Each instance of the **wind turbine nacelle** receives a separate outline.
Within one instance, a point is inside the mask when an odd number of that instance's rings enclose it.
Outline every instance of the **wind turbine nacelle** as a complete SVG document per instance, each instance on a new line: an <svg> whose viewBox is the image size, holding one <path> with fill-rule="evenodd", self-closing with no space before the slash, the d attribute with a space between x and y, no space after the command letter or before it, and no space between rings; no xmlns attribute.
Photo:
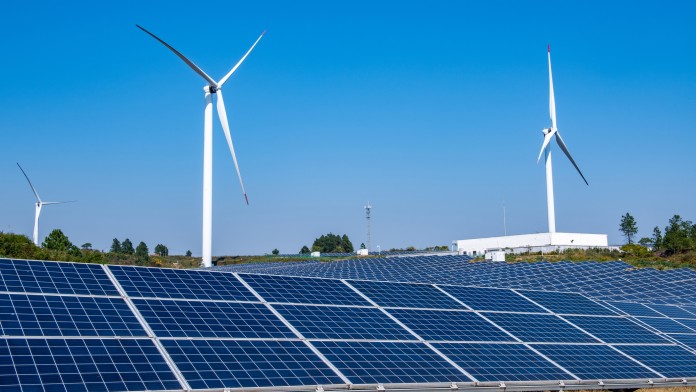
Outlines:
<svg viewBox="0 0 696 392"><path fill-rule="evenodd" d="M212 85L208 85L203 88L206 93L215 94L218 90L218 88Z"/></svg>

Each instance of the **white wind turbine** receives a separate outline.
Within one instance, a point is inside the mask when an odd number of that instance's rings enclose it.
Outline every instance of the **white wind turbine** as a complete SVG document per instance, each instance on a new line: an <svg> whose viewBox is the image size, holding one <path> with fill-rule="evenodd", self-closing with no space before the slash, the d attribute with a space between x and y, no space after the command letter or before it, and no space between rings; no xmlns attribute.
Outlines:
<svg viewBox="0 0 696 392"><path fill-rule="evenodd" d="M35 218L33 234L33 241L35 245L39 246L38 237L39 219L42 208L44 205L59 204L69 203L75 201L50 202L45 202L41 200L36 190L29 179L29 178L19 163L16 163L24 175L28 182L36 198L35 209Z"/></svg>
<svg viewBox="0 0 696 392"><path fill-rule="evenodd" d="M217 82L210 77L200 68L171 46L141 26L135 25L164 45L180 58L199 75L205 79L208 84L204 87L205 95L204 126L204 165L203 182L203 215L202 238L202 263L204 267L212 267L212 155L213 151L212 130L212 95L217 93L217 111L236 169L240 183L247 205L248 200L239 168L230 133L222 92L223 85L242 63L264 35L265 30L244 55L224 77Z"/></svg>
<svg viewBox="0 0 696 392"><path fill-rule="evenodd" d="M553 186L552 165L551 146L549 143L553 136L561 149L576 169L586 184L589 185L587 181L569 152L557 128L555 102L551 65L550 46L549 44L548 49L549 82L550 84L550 100L549 102L550 116L552 123L552 127L543 129L544 139L543 143L537 162L539 162L542 154L545 154L547 192L548 223L549 232L552 233L556 232Z"/></svg>

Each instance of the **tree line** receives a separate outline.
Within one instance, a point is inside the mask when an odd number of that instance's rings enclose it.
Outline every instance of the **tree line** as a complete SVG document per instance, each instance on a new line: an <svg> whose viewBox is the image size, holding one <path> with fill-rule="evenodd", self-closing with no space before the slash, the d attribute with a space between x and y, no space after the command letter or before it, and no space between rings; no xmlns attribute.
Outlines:
<svg viewBox="0 0 696 392"><path fill-rule="evenodd" d="M680 215L675 214L668 222L662 231L658 225L654 227L650 236L639 238L638 244L651 249L656 252L667 256L696 250L696 225L688 220L684 220ZM619 228L629 245L634 244L634 240L638 233L638 226L636 220L629 212L622 216Z"/></svg>

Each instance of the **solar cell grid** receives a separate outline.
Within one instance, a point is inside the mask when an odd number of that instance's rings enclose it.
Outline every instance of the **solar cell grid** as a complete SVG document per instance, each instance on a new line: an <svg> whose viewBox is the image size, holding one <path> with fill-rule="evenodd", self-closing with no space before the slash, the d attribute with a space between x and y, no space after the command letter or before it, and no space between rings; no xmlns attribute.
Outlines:
<svg viewBox="0 0 696 392"><path fill-rule="evenodd" d="M682 324L681 324L674 320L667 318L636 317L636 319L663 333L696 333L696 331L689 328Z"/></svg>
<svg viewBox="0 0 696 392"><path fill-rule="evenodd" d="M185 378L193 389L217 388L268 387L342 384L343 382L326 364L303 343L298 341L245 341L223 340L170 340L164 339L162 343Z"/></svg>
<svg viewBox="0 0 696 392"><path fill-rule="evenodd" d="M379 310L375 308L323 306L283 305L278 304L273 307L306 338L327 339L372 339L395 340L416 340L414 336Z"/></svg>
<svg viewBox="0 0 696 392"><path fill-rule="evenodd" d="M545 310L514 292L506 289L498 289L458 286L439 286L443 289L470 307L476 310L491 311L533 312L547 313Z"/></svg>
<svg viewBox="0 0 696 392"><path fill-rule="evenodd" d="M455 309L466 309L465 307L436 288L430 285L399 283L378 282L364 281L351 281L349 283L380 306L391 307L424 308Z"/></svg>
<svg viewBox="0 0 696 392"><path fill-rule="evenodd" d="M641 316L658 317L662 317L662 315L642 304L637 303L621 302L609 302L609 305L613 306L625 313L632 316Z"/></svg>
<svg viewBox="0 0 696 392"><path fill-rule="evenodd" d="M599 315L616 315L616 313L594 302L579 294L555 292L533 291L520 291L521 294L535 302L556 313L561 314Z"/></svg>
<svg viewBox="0 0 696 392"><path fill-rule="evenodd" d="M579 327L598 338L607 343L669 343L665 339L654 333L625 318L617 317L576 316L564 316L564 318Z"/></svg>
<svg viewBox="0 0 696 392"><path fill-rule="evenodd" d="M605 345L550 345L533 345L534 348L580 378L585 380L600 379L639 379L654 378L658 375Z"/></svg>
<svg viewBox="0 0 696 392"><path fill-rule="evenodd" d="M696 334L670 334L669 336L673 339L693 350L696 350Z"/></svg>
<svg viewBox="0 0 696 392"><path fill-rule="evenodd" d="M649 304L648 306L656 311L661 313L665 316L673 318L677 318L696 319L696 315L693 314L677 306L667 305L663 305Z"/></svg>
<svg viewBox="0 0 696 392"><path fill-rule="evenodd" d="M553 315L502 313L487 313L485 316L499 326L525 342L563 342L586 343L597 343L598 341L585 333Z"/></svg>
<svg viewBox="0 0 696 392"><path fill-rule="evenodd" d="M181 386L150 339L12 339L0 339L0 390L9 392L20 391L137 391L148 390L181 389Z"/></svg>
<svg viewBox="0 0 696 392"><path fill-rule="evenodd" d="M318 304L349 305L371 305L367 301L349 287L339 280L263 275L241 274L242 279L246 282L260 295L268 302Z"/></svg>
<svg viewBox="0 0 696 392"><path fill-rule="evenodd" d="M572 380L572 376L566 373L530 349L521 344L484 344L462 343L436 343L434 346L473 376L483 382L561 380Z"/></svg>
<svg viewBox="0 0 696 392"><path fill-rule="evenodd" d="M170 298L257 301L253 294L239 282L233 274L191 270L168 269L124 266L109 266L110 269L128 295L134 297Z"/></svg>
<svg viewBox="0 0 696 392"><path fill-rule="evenodd" d="M696 320L692 319L676 319L674 320L681 324L682 324L691 329L695 331L696 331Z"/></svg>
<svg viewBox="0 0 696 392"><path fill-rule="evenodd" d="M457 311L410 309L388 309L390 313L425 340L434 341L475 341L479 342L488 341L515 341L513 338L475 313L468 311Z"/></svg>
<svg viewBox="0 0 696 392"><path fill-rule="evenodd" d="M696 372L696 356L685 349L678 346L634 346L619 346L618 349L650 367L661 374L666 377L692 377Z"/></svg>
<svg viewBox="0 0 696 392"><path fill-rule="evenodd" d="M100 265L79 263L32 261L22 260L0 259L0 291L27 293L50 293L96 295L120 295Z"/></svg>
<svg viewBox="0 0 696 392"><path fill-rule="evenodd" d="M207 337L230 338L293 338L296 336L266 306L256 303L243 303L179 300L133 299L134 303L149 325L158 337Z"/></svg>
<svg viewBox="0 0 696 392"><path fill-rule="evenodd" d="M347 341L317 341L311 343L354 384L393 383L455 382L467 382L471 380L435 352L422 343L367 342Z"/></svg>
<svg viewBox="0 0 696 392"><path fill-rule="evenodd" d="M0 335L9 336L146 336L145 331L122 298L60 296L54 295L0 294Z"/></svg>

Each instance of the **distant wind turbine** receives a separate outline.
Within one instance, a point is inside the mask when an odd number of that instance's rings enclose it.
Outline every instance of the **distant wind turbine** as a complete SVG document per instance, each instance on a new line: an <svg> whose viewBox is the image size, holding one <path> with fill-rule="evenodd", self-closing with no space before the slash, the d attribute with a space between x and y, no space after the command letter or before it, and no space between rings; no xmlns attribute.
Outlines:
<svg viewBox="0 0 696 392"><path fill-rule="evenodd" d="M549 83L550 89L549 107L552 124L551 128L546 128L542 130L544 137L543 143L537 162L539 162L542 154L545 154L546 175L547 195L548 220L549 232L553 234L556 230L555 223L554 195L553 190L552 161L550 140L554 136L558 145L573 165L580 175L585 183L589 185L587 181L569 152L557 128L556 119L556 113L554 92L551 63L550 46L549 44L548 49Z"/></svg>
<svg viewBox="0 0 696 392"><path fill-rule="evenodd" d="M204 88L205 94L204 127L204 163L203 186L203 216L202 239L202 263L204 267L212 267L212 160L213 149L212 130L212 94L217 94L217 112L233 159L240 183L247 205L248 199L241 176L230 132L222 92L222 86L243 62L264 35L265 30L244 55L224 77L217 82L210 77L200 68L167 43L139 25L135 25L161 43L175 54L208 83Z"/></svg>
<svg viewBox="0 0 696 392"><path fill-rule="evenodd" d="M38 239L39 219L42 207L45 205L70 203L75 201L48 202L45 202L41 200L37 192L26 173L18 162L17 164L24 176L28 182L36 198L35 209L35 220L33 234L33 241L35 245L39 245Z"/></svg>

